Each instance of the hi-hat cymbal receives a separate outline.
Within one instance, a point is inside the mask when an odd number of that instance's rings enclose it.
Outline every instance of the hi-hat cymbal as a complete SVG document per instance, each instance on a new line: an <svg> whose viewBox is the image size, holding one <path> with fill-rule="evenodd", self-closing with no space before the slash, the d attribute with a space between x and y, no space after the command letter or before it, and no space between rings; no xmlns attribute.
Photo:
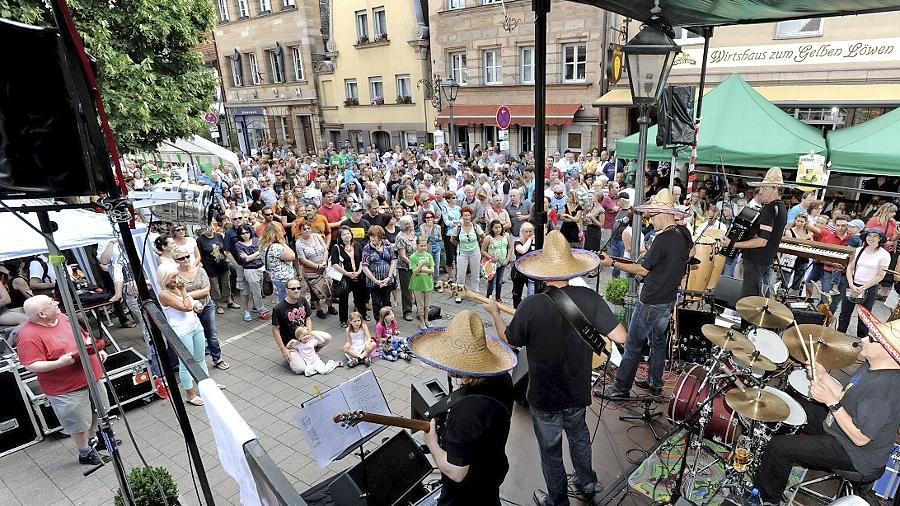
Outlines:
<svg viewBox="0 0 900 506"><path fill-rule="evenodd" d="M774 371L777 369L777 365L769 359L759 354L759 351L746 351L743 349L732 349L732 356L742 364L746 366L764 371Z"/></svg>
<svg viewBox="0 0 900 506"><path fill-rule="evenodd" d="M753 344L745 335L734 329L722 327L712 324L704 324L701 328L703 335L713 344L718 347L729 351L739 349L746 351L748 353L752 353L755 348Z"/></svg>
<svg viewBox="0 0 900 506"><path fill-rule="evenodd" d="M736 310L742 317L753 325L758 327L769 328L782 328L786 326L794 319L792 311L786 306L774 299L757 296L749 296L738 300L736 304Z"/></svg>
<svg viewBox="0 0 900 506"><path fill-rule="evenodd" d="M726 393L725 398L727 405L736 412L750 419L762 422L780 422L786 420L790 413L790 409L787 403L776 395L764 390L756 388L749 388L744 391L736 388Z"/></svg>
<svg viewBox="0 0 900 506"><path fill-rule="evenodd" d="M785 330L783 339L793 358L805 365L808 361L802 347L800 340L808 347L811 335L814 344L813 348L816 360L827 369L840 369L852 365L856 360L861 348L854 347L855 339L831 328L813 324L803 324L792 326Z"/></svg>

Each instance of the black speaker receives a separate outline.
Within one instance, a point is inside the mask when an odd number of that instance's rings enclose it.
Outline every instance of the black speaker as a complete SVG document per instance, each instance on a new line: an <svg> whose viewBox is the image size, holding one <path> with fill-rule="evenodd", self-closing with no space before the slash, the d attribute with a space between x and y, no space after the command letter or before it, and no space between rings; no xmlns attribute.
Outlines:
<svg viewBox="0 0 900 506"><path fill-rule="evenodd" d="M807 324L824 325L825 321L825 315L817 311L814 307L798 308L790 307L797 324Z"/></svg>
<svg viewBox="0 0 900 506"><path fill-rule="evenodd" d="M742 280L722 275L719 280L713 291L713 295L715 304L729 308L734 310L737 300L741 298L742 290Z"/></svg>
<svg viewBox="0 0 900 506"><path fill-rule="evenodd" d="M95 108L87 89L86 80L76 55L64 42L57 29L31 26L0 19L0 47L17 48L6 55L5 72L0 73L0 197L86 196L98 194L112 178L110 160L100 131Z"/></svg>
<svg viewBox="0 0 900 506"><path fill-rule="evenodd" d="M432 466L423 452L407 431L400 431L386 442L371 452L364 460L341 475L329 485L329 493L336 506L391 506L416 501L425 495L423 489L420 496L416 491L420 489L421 481L432 472ZM367 498L359 498L364 491L368 492Z"/></svg>
<svg viewBox="0 0 900 506"><path fill-rule="evenodd" d="M30 403L27 398L23 385L15 365L8 362L0 362L0 397L3 401L0 411L0 457L4 456L37 443L43 439L42 433L35 420Z"/></svg>
<svg viewBox="0 0 900 506"><path fill-rule="evenodd" d="M411 391L411 418L421 420L430 420L431 416L425 414L438 402L449 395L449 385L444 381L436 379L430 380L413 382L410 387Z"/></svg>
<svg viewBox="0 0 900 506"><path fill-rule="evenodd" d="M706 324L713 324L715 320L715 314L709 311L701 311L684 308L676 308L677 327L679 339L678 348L679 355L684 361L700 363L709 356L711 349L711 344L703 335L701 331L702 326Z"/></svg>
<svg viewBox="0 0 900 506"><path fill-rule="evenodd" d="M694 87L670 85L666 87L662 95L657 112L658 130L655 144L660 147L678 145L692 145L695 140L695 129L693 116L694 104Z"/></svg>

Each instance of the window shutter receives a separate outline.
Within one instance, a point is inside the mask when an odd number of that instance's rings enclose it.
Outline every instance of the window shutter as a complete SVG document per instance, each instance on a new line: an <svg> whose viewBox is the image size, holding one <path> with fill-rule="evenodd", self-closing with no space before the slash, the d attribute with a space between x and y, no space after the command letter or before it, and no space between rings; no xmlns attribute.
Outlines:
<svg viewBox="0 0 900 506"><path fill-rule="evenodd" d="M276 47L274 51L275 55L275 62L278 66L281 72L283 83L288 81L286 72L286 68L284 54L284 49L280 42L276 42Z"/></svg>

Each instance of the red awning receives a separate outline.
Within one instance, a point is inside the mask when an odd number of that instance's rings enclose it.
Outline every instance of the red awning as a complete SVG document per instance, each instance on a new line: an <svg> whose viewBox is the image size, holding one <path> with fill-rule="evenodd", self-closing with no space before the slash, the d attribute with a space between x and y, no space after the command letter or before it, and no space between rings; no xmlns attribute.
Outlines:
<svg viewBox="0 0 900 506"><path fill-rule="evenodd" d="M468 125L481 124L492 125L496 123L496 113L499 105L480 105L458 104L454 106L454 123L458 125ZM546 124L558 126L572 126L575 113L583 106L579 104L546 104ZM522 104L520 105L508 105L511 115L511 124L531 126L535 125L533 104ZM445 107L437 118L438 123L443 124L449 123L449 107Z"/></svg>

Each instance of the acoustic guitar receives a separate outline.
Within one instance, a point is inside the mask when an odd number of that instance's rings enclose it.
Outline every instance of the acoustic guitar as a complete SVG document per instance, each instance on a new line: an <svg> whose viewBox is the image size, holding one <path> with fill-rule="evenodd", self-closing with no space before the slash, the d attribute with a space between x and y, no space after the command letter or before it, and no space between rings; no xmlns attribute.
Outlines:
<svg viewBox="0 0 900 506"><path fill-rule="evenodd" d="M353 411L351 412L339 412L333 416L333 421L344 426L353 426L363 422L399 427L415 431L430 432L430 422L426 421L394 416L381 415L363 411Z"/></svg>

